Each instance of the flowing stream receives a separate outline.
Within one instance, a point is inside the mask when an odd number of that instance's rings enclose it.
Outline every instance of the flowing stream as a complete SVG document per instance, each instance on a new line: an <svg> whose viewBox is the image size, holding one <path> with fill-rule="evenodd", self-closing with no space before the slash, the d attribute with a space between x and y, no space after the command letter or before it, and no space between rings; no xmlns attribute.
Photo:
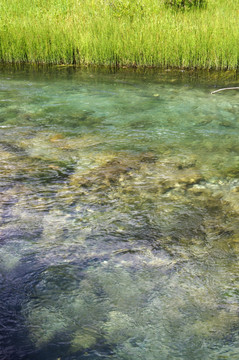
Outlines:
<svg viewBox="0 0 239 360"><path fill-rule="evenodd" d="M0 360L7 360L204 360L239 359L239 92L234 91L211 95L211 91L229 84L236 86L236 79L227 80L226 75L202 76L170 72L139 74L127 71L113 73L60 67L36 69L32 68L17 69L2 67L0 75L0 341Z"/></svg>

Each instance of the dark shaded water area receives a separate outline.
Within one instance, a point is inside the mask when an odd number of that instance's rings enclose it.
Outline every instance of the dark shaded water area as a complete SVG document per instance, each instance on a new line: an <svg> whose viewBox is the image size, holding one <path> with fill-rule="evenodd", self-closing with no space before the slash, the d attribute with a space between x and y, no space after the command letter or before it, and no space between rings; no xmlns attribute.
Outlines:
<svg viewBox="0 0 239 360"><path fill-rule="evenodd" d="M0 360L95 360L99 359L136 360L164 360L239 359L239 92L231 91L210 95L216 88L237 85L237 75L228 73L159 72L108 71L67 67L17 68L2 66L0 72L0 320Z"/></svg>

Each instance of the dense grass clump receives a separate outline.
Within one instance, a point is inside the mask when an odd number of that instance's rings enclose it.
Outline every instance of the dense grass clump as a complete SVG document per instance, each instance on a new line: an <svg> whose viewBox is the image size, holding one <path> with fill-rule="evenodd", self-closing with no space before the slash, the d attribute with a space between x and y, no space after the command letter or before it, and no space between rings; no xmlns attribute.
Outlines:
<svg viewBox="0 0 239 360"><path fill-rule="evenodd" d="M51 63L64 64L90 64L120 66L157 66L161 67L234 69L238 67L239 49L239 28L238 24L239 8L239 0L208 0L206 7L193 7L187 11L176 11L170 7L165 7L165 0L16 0L0 0L0 61L5 62Z"/></svg>
<svg viewBox="0 0 239 360"><path fill-rule="evenodd" d="M194 8L201 8L206 6L207 2L206 0L163 0L165 1L165 5L174 9L179 10L188 10Z"/></svg>

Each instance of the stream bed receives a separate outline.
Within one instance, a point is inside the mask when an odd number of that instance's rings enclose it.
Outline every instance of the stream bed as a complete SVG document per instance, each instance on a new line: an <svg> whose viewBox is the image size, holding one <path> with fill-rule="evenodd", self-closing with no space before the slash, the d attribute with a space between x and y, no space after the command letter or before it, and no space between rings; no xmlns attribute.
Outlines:
<svg viewBox="0 0 239 360"><path fill-rule="evenodd" d="M226 75L199 76L170 71L144 74L131 71L111 72L58 67L47 69L1 67L0 78L0 323L0 360L7 360L216 360L220 359L239 360L239 92L229 91L211 95L216 88L237 84L235 77L227 79Z"/></svg>

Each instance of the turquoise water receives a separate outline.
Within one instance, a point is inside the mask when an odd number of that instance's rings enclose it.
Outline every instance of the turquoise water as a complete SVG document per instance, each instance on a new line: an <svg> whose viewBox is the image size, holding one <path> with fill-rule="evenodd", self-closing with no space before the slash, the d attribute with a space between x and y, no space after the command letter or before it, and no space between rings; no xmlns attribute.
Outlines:
<svg viewBox="0 0 239 360"><path fill-rule="evenodd" d="M128 360L166 360L239 359L239 142L239 92L231 91L211 95L211 91L224 86L237 84L235 76L224 74L199 74L164 72L141 74L126 71L114 73L56 67L57 68L26 69L1 68L0 97L0 220L0 360L44 360L107 359Z"/></svg>

